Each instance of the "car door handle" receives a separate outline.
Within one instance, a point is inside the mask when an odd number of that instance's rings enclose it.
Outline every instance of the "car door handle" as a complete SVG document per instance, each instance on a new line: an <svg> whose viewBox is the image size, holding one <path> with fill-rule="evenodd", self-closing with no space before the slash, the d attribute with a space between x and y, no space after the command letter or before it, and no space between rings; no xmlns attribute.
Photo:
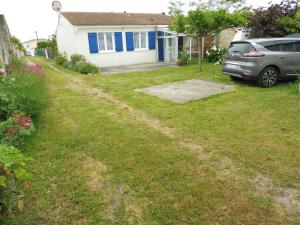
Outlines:
<svg viewBox="0 0 300 225"><path fill-rule="evenodd" d="M281 59L282 59L286 58L283 56L278 57Z"/></svg>

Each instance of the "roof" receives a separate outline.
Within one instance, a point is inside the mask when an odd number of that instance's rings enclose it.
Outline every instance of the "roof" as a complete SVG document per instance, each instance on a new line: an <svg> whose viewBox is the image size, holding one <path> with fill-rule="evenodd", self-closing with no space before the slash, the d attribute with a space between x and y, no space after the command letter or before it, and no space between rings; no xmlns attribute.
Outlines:
<svg viewBox="0 0 300 225"><path fill-rule="evenodd" d="M140 13L130 13L122 12L124 13L102 12L60 12L72 25L79 26L111 26L142 25L168 25L172 23L172 18L164 13L160 14Z"/></svg>

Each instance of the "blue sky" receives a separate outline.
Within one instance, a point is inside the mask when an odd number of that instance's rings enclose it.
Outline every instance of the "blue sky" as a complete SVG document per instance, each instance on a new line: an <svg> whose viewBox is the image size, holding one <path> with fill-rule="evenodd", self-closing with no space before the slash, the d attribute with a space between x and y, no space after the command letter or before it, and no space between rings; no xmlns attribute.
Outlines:
<svg viewBox="0 0 300 225"><path fill-rule="evenodd" d="M4 14L10 29L12 35L14 35L24 41L35 38L35 31L38 31L38 36L41 38L46 38L55 32L57 20L57 14L53 11L51 6L52 0L1 0L0 9L0 14ZM92 0L59 0L62 4L62 11L86 11L121 12L125 11L130 12L150 12L155 13L168 12L169 0ZM272 1L268 0L248 0L248 3L256 7L266 5L270 2L279 2L279 0ZM183 0L188 3L190 0Z"/></svg>

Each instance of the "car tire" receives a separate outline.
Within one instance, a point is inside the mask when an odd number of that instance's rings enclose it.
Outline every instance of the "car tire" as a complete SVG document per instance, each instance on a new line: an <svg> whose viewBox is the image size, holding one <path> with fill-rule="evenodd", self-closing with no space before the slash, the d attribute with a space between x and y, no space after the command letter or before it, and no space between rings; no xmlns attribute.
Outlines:
<svg viewBox="0 0 300 225"><path fill-rule="evenodd" d="M274 67L266 67L260 74L258 78L257 82L260 87L269 88L273 86L278 82L279 74L278 70Z"/></svg>

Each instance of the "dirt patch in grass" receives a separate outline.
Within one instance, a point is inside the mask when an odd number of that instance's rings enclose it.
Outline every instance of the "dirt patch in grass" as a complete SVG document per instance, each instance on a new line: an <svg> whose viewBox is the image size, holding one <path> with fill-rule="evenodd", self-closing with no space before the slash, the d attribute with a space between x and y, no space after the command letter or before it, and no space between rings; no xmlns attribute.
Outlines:
<svg viewBox="0 0 300 225"><path fill-rule="evenodd" d="M82 162L83 162L83 169L87 176L87 185L91 191L97 191L102 190L108 188L109 184L110 178L107 171L107 167L102 163L90 157L86 157Z"/></svg>
<svg viewBox="0 0 300 225"><path fill-rule="evenodd" d="M117 189L112 194L109 201L108 213L107 213L109 218L113 220L117 209L119 208L121 201L122 196L124 191L124 188L122 184L121 186L117 187Z"/></svg>
<svg viewBox="0 0 300 225"><path fill-rule="evenodd" d="M132 196L131 191L125 184L117 185L113 183L113 177L110 175L109 170L102 162L98 161L91 157L79 155L75 158L78 158L82 165L81 168L81 172L85 174L87 178L86 183L87 186L91 191L99 193L101 197L101 199L107 207L105 211L105 215L108 219L113 221L117 218L117 214L121 209L122 204L125 208L125 217L129 224L144 224L140 221L143 221L143 206Z"/></svg>
<svg viewBox="0 0 300 225"><path fill-rule="evenodd" d="M260 174L256 176L256 177L253 181L255 187L258 192L264 195L270 196L274 199L275 199L277 203L284 207L285 211L289 214L296 214L300 213L300 200L298 197L300 193L300 190L295 188L288 188L277 186L273 184L272 180Z"/></svg>

